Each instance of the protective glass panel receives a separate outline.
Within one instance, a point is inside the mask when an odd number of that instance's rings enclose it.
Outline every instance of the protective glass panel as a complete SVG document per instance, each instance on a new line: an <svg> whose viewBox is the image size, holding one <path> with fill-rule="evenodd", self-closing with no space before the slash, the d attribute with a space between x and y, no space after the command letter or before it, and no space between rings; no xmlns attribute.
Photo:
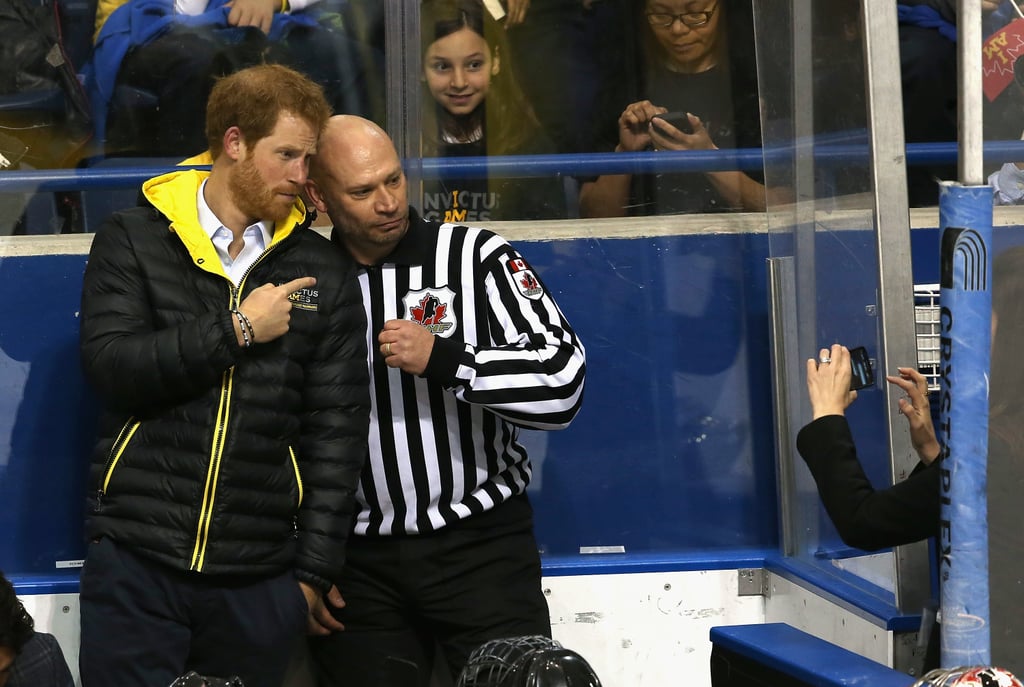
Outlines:
<svg viewBox="0 0 1024 687"><path fill-rule="evenodd" d="M863 346L875 368L883 356L878 305L879 264L877 228L874 221L868 137L862 20L859 1L834 2L755 2L759 64L777 66L760 74L765 118L766 178L770 187L791 186L796 204L776 205L769 212L769 251L778 268L772 284L778 413L783 414L779 431L781 514L785 552L796 559L853 582L870 593L892 602L894 583L891 558L868 557L850 543L875 550L890 544L862 534L868 526L849 513L841 536L822 504L815 481L796 448L798 442L806 454L836 454L830 460L840 462L847 423L856 445L856 456L869 483L879 488L891 484L884 372L876 368L875 378L845 411L846 421L824 418L810 426L813 412L808 394L808 359L818 359L819 350L838 343L851 349ZM828 406L827 414L843 410L839 407ZM832 472L837 462L820 469ZM913 367L914 359L901 363Z"/></svg>
<svg viewBox="0 0 1024 687"><path fill-rule="evenodd" d="M588 363L585 407L564 432L522 432L534 469L529 491L536 515L537 541L547 558L623 552L698 558L747 552L756 559L778 543L773 473L765 258L769 255L764 213L717 212L736 208L706 201L712 189L710 171L735 172L737 160L686 150L676 158L668 149L616 153L612 157L646 165L638 175L650 181L660 177L675 196L675 176L699 183L699 193L680 192L684 206L666 200L635 206L628 198L600 221L495 222L496 214L472 212L473 204L442 189L435 204L422 197L422 210L494 229L514 243L556 299L587 347ZM0 451L10 529L43 520L36 516L44 506L59 525L44 533L31 528L3 552L10 572L45 573L82 555L81 495L89 488L86 472L94 417L59 408L46 381L60 378L67 394L63 398L94 413L97 407L77 367L75 304L79 301L86 242L73 249L73 255L30 254L3 258L5 280L0 284L25 310L5 310L2 326L9 395L0 409L0 435L11 437L9 451ZM527 89L541 89L545 95L530 96L545 135L555 146L546 153L600 149L591 143L598 125L614 127L626 107L644 97L635 62L642 55L641 34L652 30L639 2L533 3L526 23L507 32L499 72L516 72ZM522 194L518 211L500 217L520 220L539 207L542 216L560 218L574 213L570 207L587 177L607 170L576 166L575 156L565 155L550 166L550 156L488 151L483 158L494 163L482 177L488 185L511 174L499 168L502 158L540 166L524 176L536 191ZM81 227L93 232L112 211L135 204L140 180L165 171L185 148L174 148L175 156L121 158L93 164L91 171L133 175L123 191L102 188L78 192ZM366 87L383 90L383 34L402 27L391 25L396 3L352 1L345 5L344 26L356 43ZM391 75L390 62L413 62L421 40L389 41L387 94L438 109L428 88L420 88L421 69ZM715 20L746 22L746 34L733 33L731 43L748 62L734 70L736 79L751 84L744 96L756 106L748 128L759 128L750 7L738 2L732 18L725 20L724 6L706 3ZM35 474L35 457L43 452L55 463L44 474L62 472L68 493L56 495L68 512L50 511L52 485ZM20 283L47 283L52 317L32 319ZM734 119L705 114L702 97L660 105L690 112L725 132L734 126ZM452 163L469 157L432 156L424 149L423 182L434 173L433 183L444 183L444 173L470 179L466 170L429 168L427 162ZM761 139L734 140L716 133L713 143L724 149L758 147ZM548 213L539 199L551 193L568 204L564 212ZM74 416L76 425L64 432L46 432L46 421ZM747 177L762 191L759 151ZM372 104L361 112L383 123L385 113ZM490 185L474 209L485 210L500 206L488 200ZM27 233L43 233L44 221L29 222ZM416 129L389 131L397 139ZM739 87L735 83L723 94L730 99ZM406 158L407 165L417 169L421 159ZM60 351L51 350L51 342L60 341Z"/></svg>
<svg viewBox="0 0 1024 687"><path fill-rule="evenodd" d="M505 227L495 226L514 242L540 274L587 347L587 387L583 409L570 427L559 432L531 432L523 434L534 468L529 494L535 509L537 540L546 557L581 556L598 565L602 555L619 553L713 559L774 548L777 534L772 457L765 279L766 242L760 218L696 216L663 224L652 234L651 225L624 225L618 238L573 222L563 229L589 238L522 243Z"/></svg>

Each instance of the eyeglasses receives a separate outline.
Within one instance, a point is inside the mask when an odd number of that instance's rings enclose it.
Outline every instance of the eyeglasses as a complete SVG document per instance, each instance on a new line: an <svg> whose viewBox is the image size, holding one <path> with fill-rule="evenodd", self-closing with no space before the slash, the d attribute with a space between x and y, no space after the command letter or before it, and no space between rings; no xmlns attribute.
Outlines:
<svg viewBox="0 0 1024 687"><path fill-rule="evenodd" d="M717 7L717 3L709 9L701 12L689 12L676 14L668 13L646 13L649 22L653 27L662 28L671 28L677 20L681 22L686 26L692 28L706 25L710 21L713 14Z"/></svg>

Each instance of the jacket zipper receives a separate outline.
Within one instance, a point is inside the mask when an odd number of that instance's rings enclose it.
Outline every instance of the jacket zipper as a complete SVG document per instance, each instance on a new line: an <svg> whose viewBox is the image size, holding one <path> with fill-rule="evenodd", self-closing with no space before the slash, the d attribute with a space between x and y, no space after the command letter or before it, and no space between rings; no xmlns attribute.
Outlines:
<svg viewBox="0 0 1024 687"><path fill-rule="evenodd" d="M196 537L192 556L190 562L190 569L199 572L203 570L219 476L230 412L234 365L223 373L214 437L211 447L209 464L203 492L203 499L198 521ZM254 268L277 246L271 245L244 272L237 287L230 280L229 308L234 309L238 308L240 294L246 279Z"/></svg>
<svg viewBox="0 0 1024 687"><path fill-rule="evenodd" d="M130 417L125 423L112 445L102 473L102 479L97 491L96 510L99 511L114 470L124 451L140 424L134 417Z"/></svg>
<svg viewBox="0 0 1024 687"><path fill-rule="evenodd" d="M192 570L201 571L203 566L214 502L220 466L227 431L227 423L229 418L231 387L234 369L233 367L224 372L218 409L216 425L204 491L195 545L190 566Z"/></svg>
<svg viewBox="0 0 1024 687"><path fill-rule="evenodd" d="M301 507L304 496L304 488L302 479L296 456L293 449L290 445L288 448L289 454L293 467L298 489L298 501L296 505L297 508Z"/></svg>
<svg viewBox="0 0 1024 687"><path fill-rule="evenodd" d="M296 507L296 512L292 519L293 531L293 538L297 539L299 535L298 528L298 511L303 501L304 495L304 488L296 456L293 449L290 445L288 448L290 458L294 471L298 492L298 497Z"/></svg>

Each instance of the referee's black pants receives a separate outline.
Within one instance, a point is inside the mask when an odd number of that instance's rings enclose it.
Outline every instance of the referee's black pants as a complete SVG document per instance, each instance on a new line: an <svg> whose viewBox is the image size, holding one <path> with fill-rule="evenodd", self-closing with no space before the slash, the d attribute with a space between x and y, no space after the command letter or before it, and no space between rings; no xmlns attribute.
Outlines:
<svg viewBox="0 0 1024 687"><path fill-rule="evenodd" d="M532 513L526 497L518 497L490 511L429 534L391 537L350 537L346 552L346 567L338 587L347 605L334 613L347 629L325 637L310 638L310 650L320 687L426 687L430 684L436 646L441 672L448 671L454 682L471 652L486 640L527 635L551 636L548 608L541 586L540 558L532 527Z"/></svg>
<svg viewBox="0 0 1024 687"><path fill-rule="evenodd" d="M305 632L309 607L292 571L270 578L225 577L178 571L136 555L131 550L105 538L90 544L80 583L81 627L80 669L83 687L165 687L189 669L211 677L241 677L246 687L280 687L292 652Z"/></svg>

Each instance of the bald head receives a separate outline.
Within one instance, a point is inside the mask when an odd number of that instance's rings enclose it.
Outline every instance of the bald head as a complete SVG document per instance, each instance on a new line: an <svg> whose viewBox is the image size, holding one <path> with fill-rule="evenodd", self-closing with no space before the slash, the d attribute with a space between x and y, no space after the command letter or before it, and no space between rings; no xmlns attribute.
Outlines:
<svg viewBox="0 0 1024 687"><path fill-rule="evenodd" d="M371 264L388 255L405 233L408 223L408 203L406 182L401 163L392 141L385 131L369 120L354 115L336 115L329 120L319 139L318 150L311 163L307 192L317 210L329 216L339 237L356 259L365 264Z"/></svg>
<svg viewBox="0 0 1024 687"><path fill-rule="evenodd" d="M354 115L335 115L330 118L319 139L318 153L311 162L310 175L315 180L330 172L337 162L344 166L365 162L375 153L379 156L389 149L397 161L398 157L393 142L385 131L375 123L367 119Z"/></svg>
<svg viewBox="0 0 1024 687"><path fill-rule="evenodd" d="M379 137L387 140L390 145L391 140L387 133L374 122L360 116L345 114L330 116L324 133L331 133L355 135L362 135L368 137Z"/></svg>

